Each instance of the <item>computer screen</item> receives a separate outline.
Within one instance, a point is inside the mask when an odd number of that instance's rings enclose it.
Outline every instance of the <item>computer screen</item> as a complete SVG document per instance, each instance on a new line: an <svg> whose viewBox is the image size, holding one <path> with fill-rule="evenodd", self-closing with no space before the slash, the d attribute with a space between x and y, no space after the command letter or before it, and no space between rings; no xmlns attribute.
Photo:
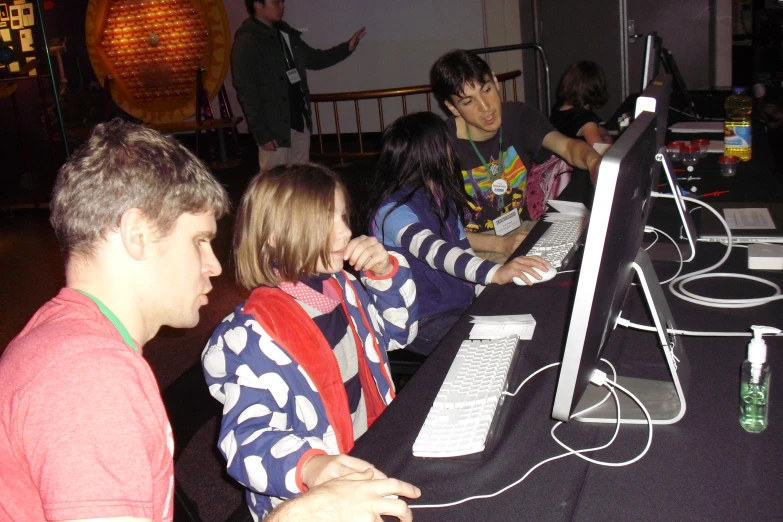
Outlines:
<svg viewBox="0 0 783 522"><path fill-rule="evenodd" d="M662 39L658 37L656 32L652 32L646 36L645 52L644 57L644 65L641 89L643 91L647 88L651 81L657 77L659 73L661 61Z"/></svg>
<svg viewBox="0 0 783 522"><path fill-rule="evenodd" d="M552 414L555 419L568 421L585 392L605 346L616 325L633 280L643 266L645 272L642 281L654 321L663 328L663 334L659 331L659 344L673 347L671 351L680 357L678 341L668 338L665 329L673 327L671 316L646 252L640 248L651 207L651 193L656 188L655 173L659 167L656 160L658 138L656 114L642 111L607 153L600 164L590 219L556 392ZM667 411L650 413L674 423L685 410L679 383L663 383L661 408ZM610 418L601 418L596 422L612 422ZM672 361L664 349L671 370Z"/></svg>

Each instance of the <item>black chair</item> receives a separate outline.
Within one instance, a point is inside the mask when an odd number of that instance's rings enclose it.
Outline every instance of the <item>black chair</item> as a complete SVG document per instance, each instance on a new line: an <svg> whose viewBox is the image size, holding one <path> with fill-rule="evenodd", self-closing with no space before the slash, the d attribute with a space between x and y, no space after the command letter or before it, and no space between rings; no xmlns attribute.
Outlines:
<svg viewBox="0 0 783 522"><path fill-rule="evenodd" d="M426 356L421 355L404 349L388 352L389 364L396 390L399 391L415 373L426 359Z"/></svg>
<svg viewBox="0 0 783 522"><path fill-rule="evenodd" d="M187 370L166 388L162 395L172 428L175 445L174 455L175 473L175 502L174 521L179 522L203 522L198 509L198 502L187 495L177 472L180 459L194 436L209 422L222 416L222 406L209 393L199 362ZM253 520L243 499L240 504L225 521L229 522L245 522ZM199 458L217 458L212 451L205 455L199 455ZM224 475L215 480L232 480ZM214 443L209 446L214 448ZM232 486L237 486L232 481Z"/></svg>

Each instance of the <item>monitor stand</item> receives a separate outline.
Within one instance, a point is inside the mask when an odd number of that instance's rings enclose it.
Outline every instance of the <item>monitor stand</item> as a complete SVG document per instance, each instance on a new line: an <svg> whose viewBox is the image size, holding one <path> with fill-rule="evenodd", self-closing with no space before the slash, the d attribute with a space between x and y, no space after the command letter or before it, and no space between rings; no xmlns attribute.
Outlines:
<svg viewBox="0 0 783 522"><path fill-rule="evenodd" d="M665 225L669 230L665 230L677 243L677 247L664 236L659 237L655 243L645 240L643 245L647 251L650 259L657 261L691 262L694 258L696 251L696 242L697 234L695 225L685 205L677 181L674 168L669 157L666 147L662 146L656 154L655 159L662 164L666 179L671 190L671 197L653 194L658 199L671 199L677 214L674 218L671 206L661 210L659 205L663 201L658 201L652 211L648 224L652 224L663 230ZM661 218L664 223L656 223L654 218ZM678 230L672 230L672 224ZM685 240L685 242L676 241L679 239ZM655 208L659 208L657 214Z"/></svg>
<svg viewBox="0 0 783 522"><path fill-rule="evenodd" d="M672 381L660 381L618 376L617 383L630 391L645 405L654 424L672 424L678 422L684 415L686 408L685 397L689 381L690 369L687 357L679 338L669 334L666 330L675 328L672 315L649 257L644 249L640 248L633 265L644 292L648 307L655 324L658 340L665 357ZM573 417L576 421L599 423L617 423L616 405L613 398L609 398L599 407L582 416ZM621 410L621 422L631 424L644 424L648 422L639 406L625 394L617 389ZM607 393L606 389L590 384L575 410L579 412L603 400Z"/></svg>
<svg viewBox="0 0 783 522"><path fill-rule="evenodd" d="M695 120L699 120L700 117L696 110L695 104L689 93L681 73L671 51L665 48L661 48L661 61L665 71L673 77L674 83L674 92L678 94L682 99L684 106L683 110L676 112ZM670 110L675 110L670 103Z"/></svg>

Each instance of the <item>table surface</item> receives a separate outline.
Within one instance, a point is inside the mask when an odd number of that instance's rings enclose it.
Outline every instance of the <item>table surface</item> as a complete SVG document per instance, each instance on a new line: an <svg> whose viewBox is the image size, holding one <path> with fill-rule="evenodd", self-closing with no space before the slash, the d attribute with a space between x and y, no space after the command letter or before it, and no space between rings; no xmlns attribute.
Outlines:
<svg viewBox="0 0 783 522"><path fill-rule="evenodd" d="M769 427L761 434L747 434L739 425L739 368L746 356L748 338L714 337L681 337L691 368L685 417L675 425L655 426L651 448L641 460L627 467L603 467L569 456L540 465L520 484L491 499L474 500L454 507L413 510L416 521L599 520L780 520L783 508L781 455L783 451L783 409L774 406L783 399L783 378L772 377ZM431 459L413 457L411 447L462 339L467 338L471 325L465 320L456 325L371 429L358 440L352 455L368 460L389 475L414 483L422 489L422 498L409 504L445 503L498 490L518 480L540 462L565 452L549 436L555 422L550 417L558 370L547 370L530 381L516 397L505 398L487 448L481 455L461 458ZM561 359L578 272L561 274L544 284L527 287L490 285L465 314L471 315L532 313L538 323L533 340L520 342L520 356L510 375L510 388L536 370ZM783 301L746 309L711 309L675 298L664 284L664 292L678 328L696 331L747 331L751 323L781 327ZM655 334L618 327L612 334L603 353L623 375L665 379L669 378ZM761 158L742 165L736 178L720 178L714 157L697 164L694 175L702 175L704 191L727 189L746 200L770 201L782 194ZM591 456L604 461L619 462L633 458L643 450L648 436L647 426L623 425L613 445ZM590 448L609 441L615 427L571 422L558 428L558 435L574 448ZM688 289L716 297L769 295L769 288L750 282L723 279L693 283ZM735 247L722 271L755 274L783 285L783 272L747 271L747 250ZM695 260L683 266L685 273L713 264L726 251L724 245L699 243ZM635 286L625 302L622 315L637 323L651 324L644 301ZM775 374L783 362L783 337L767 338L769 360ZM659 279L669 279L677 269L677 263L654 262Z"/></svg>

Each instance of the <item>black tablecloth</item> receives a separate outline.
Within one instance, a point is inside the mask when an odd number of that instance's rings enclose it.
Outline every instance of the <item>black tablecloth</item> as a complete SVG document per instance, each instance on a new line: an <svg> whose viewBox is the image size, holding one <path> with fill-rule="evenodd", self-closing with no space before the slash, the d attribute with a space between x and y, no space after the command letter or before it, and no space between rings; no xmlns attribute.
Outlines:
<svg viewBox="0 0 783 522"><path fill-rule="evenodd" d="M416 521L621 520L780 520L783 516L783 462L783 399L783 376L773 375L768 429L760 434L747 434L739 425L739 369L746 356L748 338L684 337L683 342L691 367L686 416L675 425L655 427L651 449L639 462L620 468L598 466L570 456L541 465L520 484L494 498L472 501L455 507L414 510ZM564 452L552 439L549 432L555 423L550 417L558 369L547 370L530 381L518 396L504 400L486 451L475 457L436 459L417 458L412 456L411 447L462 339L466 339L471 326L466 319L457 324L372 428L359 439L352 454L370 461L387 474L415 484L423 490L422 498L410 504L446 503L474 495L492 493L522 477L539 462ZM533 340L520 342L520 357L511 373L511 388L540 367L561 360L578 273L562 273L550 282L528 287L490 285L465 315L534 314L537 324ZM783 316L783 300L749 309L719 309L690 304L664 291L678 328L699 331L747 331L752 323L780 327ZM622 374L663 379L668 374L654 334L619 327L612 333L604 354ZM760 159L742 166L736 179L721 178L713 157L695 167L704 191L728 188L749 199L770 202L781 195ZM623 425L613 446L591 456L604 461L626 461L641 452L647 440L647 426ZM571 422L559 428L558 435L574 448L594 447L610 440L614 426ZM715 297L770 295L770 288L740 280L721 279L694 283L687 288ZM722 271L753 273L783 285L783 272L747 271L747 250L736 247ZM623 308L623 316L642 324L652 324L637 286L631 290ZM695 261L684 266L685 273L713 264L726 249L723 245L699 243ZM773 374L783 371L783 337L766 338ZM661 281L675 274L677 263L655 262L656 273Z"/></svg>
<svg viewBox="0 0 783 522"><path fill-rule="evenodd" d="M773 407L783 399L783 378L772 377L770 427L760 435L745 433L739 425L739 368L746 355L747 338L685 338L683 342L692 367L685 419L672 426L655 426L651 450L641 461L623 468L606 468L590 464L571 456L546 464L531 473L523 483L493 499L473 501L456 507L416 510L414 519L459 521L496 520L779 520L783 511L781 455L783 451L783 409ZM564 451L550 438L552 404L558 370L547 370L529 382L519 395L505 400L488 449L477 458L425 459L411 456L412 445L461 340L467 338L470 326L465 320L451 332L373 427L358 442L352 454L370 461L386 473L420 486L424 496L411 504L451 502L470 495L491 493L521 477L537 463ZM541 366L560 360L576 274L561 274L548 283L531 287L489 286L467 313L471 314L532 313L538 322L533 340L521 342L521 355L510 381L515 385ZM781 302L743 310L712 309L678 300L665 290L678 328L705 331L745 331L752 323L779 326L783 311ZM664 378L666 371L654 334L619 328L613 332L605 354L623 374ZM624 425L614 445L594 456L605 461L626 461L640 452L646 443L647 427ZM573 448L587 448L608 441L614 428L573 422L559 428L559 433ZM767 290L745 282L720 289L715 282L689 287L717 297L740 293L759 295ZM640 294L632 288L622 314L638 323L651 324ZM769 358L775 372L783 362L783 339L768 338ZM695 267L718 257L725 246L700 244ZM740 271L746 264L745 249L735 249L726 270ZM657 263L656 270L662 279L672 272L674 264ZM769 278L783 285L783 274L763 272Z"/></svg>

